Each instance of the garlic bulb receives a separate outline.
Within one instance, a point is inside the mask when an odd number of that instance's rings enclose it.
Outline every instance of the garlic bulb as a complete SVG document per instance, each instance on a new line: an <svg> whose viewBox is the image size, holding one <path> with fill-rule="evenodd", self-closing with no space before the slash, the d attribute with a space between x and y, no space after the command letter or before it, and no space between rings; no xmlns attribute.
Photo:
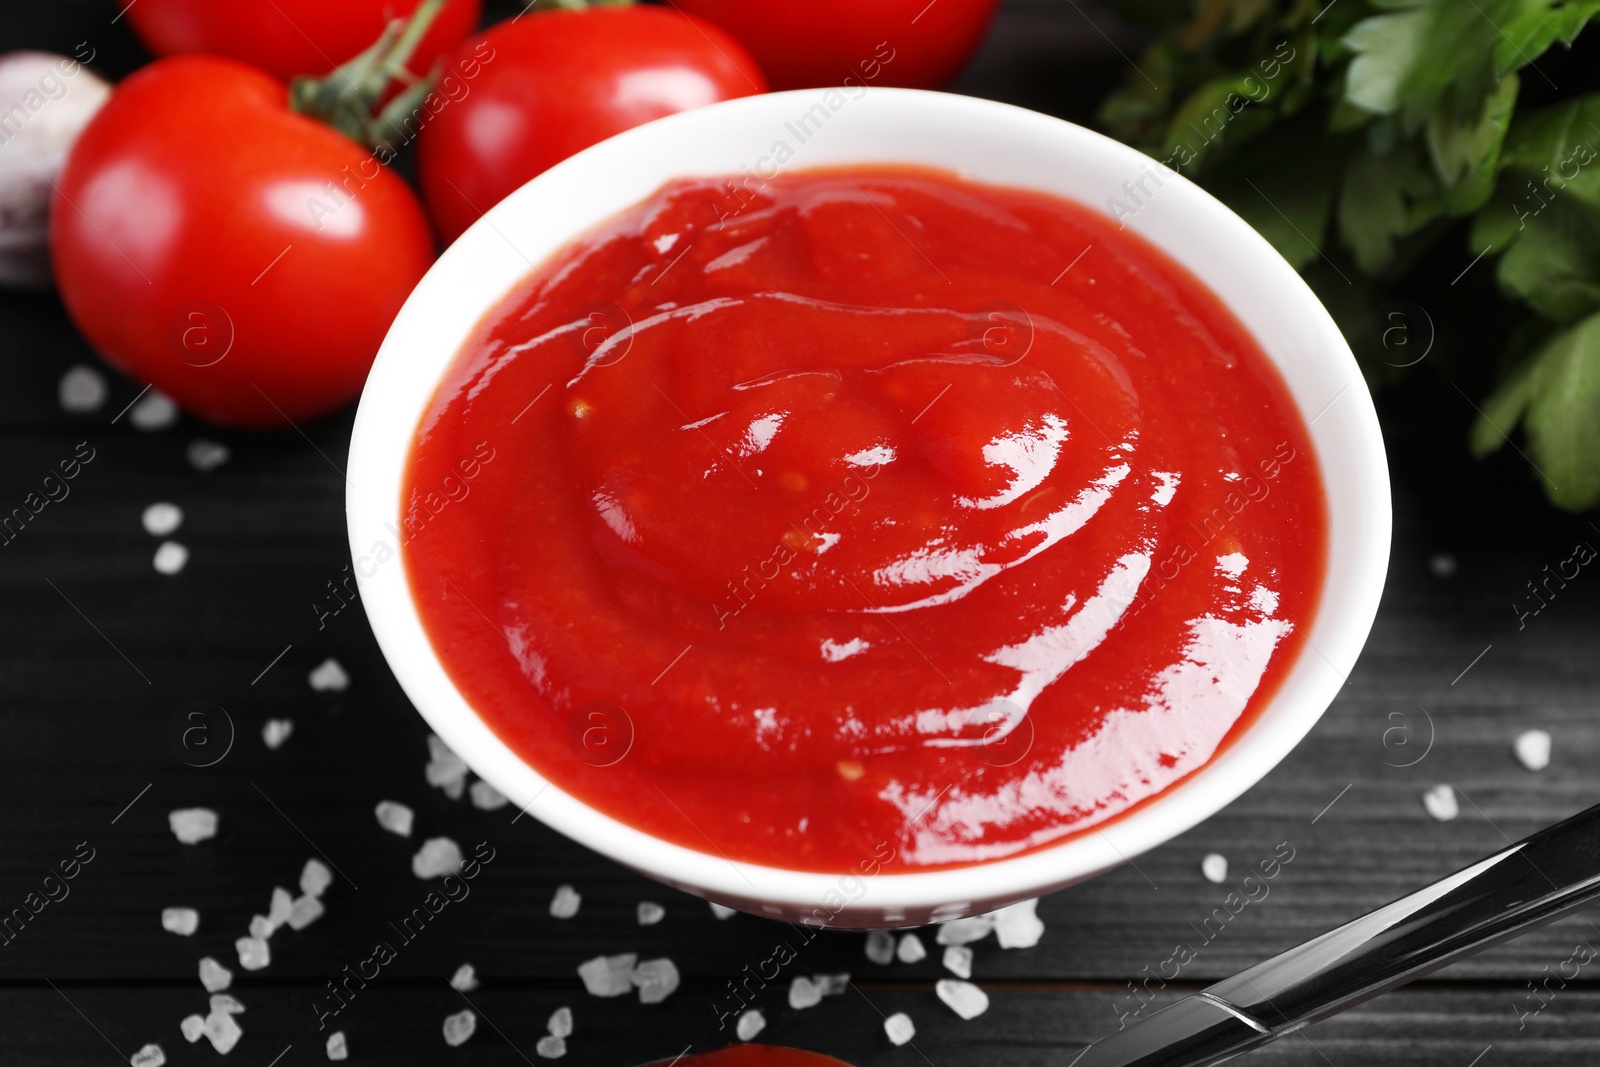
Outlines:
<svg viewBox="0 0 1600 1067"><path fill-rule="evenodd" d="M46 288L52 284L48 247L48 216L56 182L73 142L109 96L110 85L82 66L80 59L92 58L93 50L83 47L78 59L37 52L15 52L0 56L0 285L17 288Z"/></svg>

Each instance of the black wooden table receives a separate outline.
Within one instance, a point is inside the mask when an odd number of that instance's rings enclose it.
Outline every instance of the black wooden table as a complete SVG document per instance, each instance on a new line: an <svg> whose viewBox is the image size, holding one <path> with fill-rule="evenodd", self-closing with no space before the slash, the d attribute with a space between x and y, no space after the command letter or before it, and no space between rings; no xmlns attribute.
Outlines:
<svg viewBox="0 0 1600 1067"><path fill-rule="evenodd" d="M528 1063L555 1007L573 1009L569 1062L624 1065L721 1044L715 1007L729 980L768 957L789 928L745 915L719 922L704 904L624 871L508 808L486 813L425 784L426 730L394 682L357 607L318 620L348 559L339 474L351 424L348 412L299 434L239 434L184 421L160 433L139 432L117 415L141 387L111 373L111 398L95 415L66 415L56 399L59 378L73 364L99 365L51 296L0 295L0 510L16 505L83 441L96 451L63 500L49 505L0 555L0 919L41 899L60 862L92 853L62 894L0 937L0 1064L124 1064L146 1042L160 1042L171 1064L211 1063L218 1054L179 1036L179 1020L207 1010L196 961L210 954L234 970L244 1035L230 1060L259 1067L323 1062L326 1033L343 1029L355 1064ZM1025 951L978 944L973 977L993 998L988 1013L964 1023L934 997L939 951L918 964L870 964L860 934L823 934L755 1001L769 1021L761 1039L829 1052L859 1064L1058 1065L1137 1005L1128 982L1161 967L1246 871L1287 841L1294 851L1265 898L1237 914L1154 1000L1159 1004L1313 935L1599 800L1600 579L1585 571L1521 624L1512 605L1581 541L1600 546L1595 525L1550 511L1515 454L1478 466L1463 456L1469 410L1448 374L1424 368L1383 400L1398 514L1388 589L1367 651L1321 724L1281 766L1224 812L1137 863L1041 901L1045 938ZM1600 930L1580 914L1254 1054L1257 1064L1590 1064L1600 1057L1600 970L1566 962L1593 956ZM1124 62L1100 31L1125 34L1092 4L1012 4L962 87L1083 119ZM319 1032L314 1006L423 896L408 861L422 838L443 835L496 848L496 861ZM0 48L98 46L102 68L120 76L140 60L137 48L101 2L57 0L0 14ZM320 854L338 868L320 922L273 936L270 968L241 972L233 946L276 885L294 886L306 859ZM674 959L685 984L661 1006L586 996L574 969L588 957L625 951ZM184 764L168 742L173 711L192 699L224 706L238 733L225 759L205 769ZM189 563L179 575L157 574L140 512L156 500L180 504ZM787 1007L787 976L849 971L850 990L802 1012ZM174 841L167 812L194 805L221 813L220 835L196 848ZM1535 775L1513 760L1512 739L1532 726L1554 735L1554 761ZM418 826L410 841L380 831L372 807L386 797L414 807ZM227 443L232 461L205 474L187 464L184 450L199 435ZM471 1001L481 1024L467 1047L447 1048L440 1024ZM1423 810L1423 792L1448 781L1461 797L1461 817L1440 823ZM345 692L314 692L307 674L332 655L353 679ZM199 931L186 939L162 930L161 909L180 904L201 912ZM896 1049L884 1039L882 1017L903 1010L918 1027L914 1044ZM551 919L547 902L567 882L584 897L575 919ZM277 751L261 741L267 718L292 718L294 735ZM1207 852L1227 856L1235 873L1216 886L1199 869ZM465 996L446 981L461 963L472 962L483 984ZM1472 345L1475 335L1440 315L1440 347ZM640 928L634 910L642 899L665 905L664 921Z"/></svg>

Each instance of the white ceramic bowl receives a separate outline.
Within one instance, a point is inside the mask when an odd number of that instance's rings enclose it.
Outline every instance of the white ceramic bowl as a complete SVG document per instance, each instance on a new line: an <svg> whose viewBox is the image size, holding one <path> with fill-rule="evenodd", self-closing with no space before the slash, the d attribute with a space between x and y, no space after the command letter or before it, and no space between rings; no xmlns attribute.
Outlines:
<svg viewBox="0 0 1600 1067"><path fill-rule="evenodd" d="M788 92L741 99L662 119L603 142L549 170L500 203L443 254L402 308L377 357L360 402L349 458L348 526L366 610L377 639L405 691L430 725L477 773L538 819L614 860L683 890L740 909L796 922L831 912L833 925L863 927L915 925L985 911L1092 877L1174 837L1224 807L1267 773L1309 731L1341 687L1369 632L1386 574L1391 518L1386 460L1376 415L1356 362L1328 313L1289 265L1240 218L1188 180L1162 170L1136 205L1124 185L1159 169L1148 157L1087 129L1012 106L949 94L874 88ZM855 877L791 871L742 863L664 841L604 815L549 783L494 735L449 680L418 619L398 551L402 473L414 431L442 373L474 325L520 278L575 237L680 176L770 172L780 143L793 153L784 170L850 163L912 163L946 168L977 180L1049 191L1113 214L1112 198L1137 209L1124 224L1164 250L1210 286L1250 330L1282 374L1309 427L1328 495L1331 524L1326 585L1304 652L1255 725L1211 764L1138 810L1102 829L1020 857L938 872Z"/></svg>

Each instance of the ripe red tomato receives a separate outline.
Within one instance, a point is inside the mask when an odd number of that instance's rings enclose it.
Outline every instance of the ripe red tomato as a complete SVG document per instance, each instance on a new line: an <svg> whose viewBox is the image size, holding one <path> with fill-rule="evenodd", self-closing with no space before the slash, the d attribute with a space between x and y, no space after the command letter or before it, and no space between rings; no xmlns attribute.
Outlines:
<svg viewBox="0 0 1600 1067"><path fill-rule="evenodd" d="M226 58L189 56L157 61L123 81L81 135L69 156L51 214L51 249L60 293L78 328L112 364L165 392L194 414L229 425L276 426L329 412L355 397L392 318L433 260L434 246L424 214L410 188L361 145L287 108L285 86L265 73Z"/></svg>
<svg viewBox="0 0 1600 1067"><path fill-rule="evenodd" d="M668 114L767 90L765 78L745 49L717 27L675 11L655 7L625 6L540 12L496 26L479 40L466 42L456 53L456 64L480 60L482 69L463 96L438 111L418 140L418 175L432 217L446 241L454 239L492 205L555 163L614 134Z"/></svg>
<svg viewBox="0 0 1600 1067"><path fill-rule="evenodd" d="M920 88L941 88L961 70L982 39L998 0L761 0L672 0L675 6L715 22L741 41L758 60L775 90L846 84L868 84ZM873 78L865 75L876 67L881 68Z"/></svg>
<svg viewBox="0 0 1600 1067"><path fill-rule="evenodd" d="M127 8L127 17L147 49L159 56L199 52L226 56L251 63L287 81L296 75L322 75L374 44L391 19L411 16L422 0L138 0ZM448 0L430 27L408 66L417 74L425 74L437 58L454 46L476 27L481 13L481 0Z"/></svg>

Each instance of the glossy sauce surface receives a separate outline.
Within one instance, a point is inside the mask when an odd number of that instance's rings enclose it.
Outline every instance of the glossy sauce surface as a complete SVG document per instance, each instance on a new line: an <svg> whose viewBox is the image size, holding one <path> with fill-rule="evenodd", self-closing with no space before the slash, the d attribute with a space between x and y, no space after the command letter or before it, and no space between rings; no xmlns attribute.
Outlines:
<svg viewBox="0 0 1600 1067"><path fill-rule="evenodd" d="M794 869L877 872L970 863L1037 848L1120 815L1202 767L1256 712L1293 661L1320 594L1327 532L1323 489L1304 426L1267 357L1203 284L1141 239L1076 203L918 169L797 172L771 181L679 180L543 263L485 318L446 374L417 434L403 492L403 553L424 624L452 679L501 738L558 786L623 821L691 848Z"/></svg>

